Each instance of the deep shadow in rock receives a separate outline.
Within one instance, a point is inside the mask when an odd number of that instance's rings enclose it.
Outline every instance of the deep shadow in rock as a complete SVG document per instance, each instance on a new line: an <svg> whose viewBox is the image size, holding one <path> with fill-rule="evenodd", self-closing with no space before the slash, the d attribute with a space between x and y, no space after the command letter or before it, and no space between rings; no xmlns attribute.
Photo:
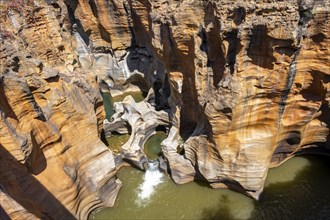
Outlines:
<svg viewBox="0 0 330 220"><path fill-rule="evenodd" d="M0 204L0 219L5 220L10 220L10 218L3 208L2 208Z"/></svg>
<svg viewBox="0 0 330 220"><path fill-rule="evenodd" d="M326 36L322 33L318 33L318 34L312 36L312 38L313 42L319 44L324 41L325 37Z"/></svg>
<svg viewBox="0 0 330 220"><path fill-rule="evenodd" d="M252 32L249 36L250 41L249 46L247 51L247 55L251 60L251 62L255 65L272 70L274 67L274 63L276 60L274 56L274 49L278 53L287 55L287 56L291 57L295 52L292 39L285 40L281 39L277 39L273 38L268 35L268 30L267 26L263 25L255 25L252 30Z"/></svg>
<svg viewBox="0 0 330 220"><path fill-rule="evenodd" d="M329 127L330 125L330 109L329 105L326 100L327 92L326 86L330 81L330 76L324 72L319 71L315 70L311 70L309 75L313 78L311 80L308 88L302 90L301 93L304 99L308 100L310 102L321 102L321 105L319 110L317 111L321 113L322 114L316 118L323 122L328 125L326 126ZM318 146L323 147L328 150L330 150L330 134L329 131L325 143L319 143L317 144ZM309 108L306 108L306 112L308 112Z"/></svg>
<svg viewBox="0 0 330 220"><path fill-rule="evenodd" d="M90 31L88 32L85 31L83 25L82 25L80 20L75 17L75 10L76 10L78 5L78 1L76 0L71 1L67 0L65 2L68 12L68 16L71 23L72 24L76 24L75 28L75 32L76 30L82 38L86 45L88 46L90 42L89 36L91 32Z"/></svg>
<svg viewBox="0 0 330 220"><path fill-rule="evenodd" d="M12 118L17 121L18 121L18 118L14 111L10 105L8 101L8 99L6 95L5 94L4 85L1 79L0 80L0 103L1 117L8 117Z"/></svg>
<svg viewBox="0 0 330 220"><path fill-rule="evenodd" d="M329 104L328 106L325 102L321 105L320 109L321 115L317 118L321 121L327 124L327 128L328 127L330 126L330 109ZM324 147L328 154L330 154L330 132L328 132L328 134L326 138L326 142L320 143L318 143L318 146Z"/></svg>
<svg viewBox="0 0 330 220"><path fill-rule="evenodd" d="M205 9L206 12L204 18L205 26L212 24L212 28L207 32L203 28L201 31L200 36L202 39L202 44L200 49L205 52L206 52L207 56L207 66L212 68L213 76L213 84L215 88L218 88L218 84L222 79L224 75L225 69L225 63L226 59L225 56L225 52L222 47L223 41L220 36L221 27L220 18L215 15L215 4L209 2Z"/></svg>
<svg viewBox="0 0 330 220"><path fill-rule="evenodd" d="M234 29L226 34L226 38L229 43L226 60L227 65L229 66L230 72L232 74L233 74L235 69L236 57L240 50L241 50L242 46L240 42L240 40L238 36L238 30Z"/></svg>
<svg viewBox="0 0 330 220"><path fill-rule="evenodd" d="M31 140L33 148L32 149L31 156L30 154L28 161L27 159L28 165L28 169L31 174L37 175L39 174L46 169L47 165L47 161L43 152L37 142L34 135L33 134L31 130ZM61 142L61 138L60 136L60 140Z"/></svg>
<svg viewBox="0 0 330 220"><path fill-rule="evenodd" d="M102 142L106 145L109 143L107 142L104 129L102 129L99 137Z"/></svg>
<svg viewBox="0 0 330 220"><path fill-rule="evenodd" d="M301 93L304 98L309 101L320 101L325 100L327 92L326 86L324 84L329 82L329 78L330 78L325 72L318 71L317 70L313 70L309 72L312 78L308 88L302 90Z"/></svg>
<svg viewBox="0 0 330 220"><path fill-rule="evenodd" d="M2 191L8 195L22 206L29 212L33 214L42 219L75 219L75 217L65 208L62 203L56 199L31 173L29 173L26 167L15 159L0 143L0 184Z"/></svg>
<svg viewBox="0 0 330 220"><path fill-rule="evenodd" d="M273 63L275 60L273 56L273 50L271 47L272 44L270 42L273 40L267 34L267 27L264 25L255 25L252 30L252 34L248 37L250 37L250 42L249 47L247 51L247 55L251 58L252 63L259 66L264 68L273 69L274 65Z"/></svg>
<svg viewBox="0 0 330 220"><path fill-rule="evenodd" d="M234 21L234 22L237 26L241 24L241 23L245 21L246 13L246 9L243 7L239 7L235 9L234 12L233 16L232 17Z"/></svg>

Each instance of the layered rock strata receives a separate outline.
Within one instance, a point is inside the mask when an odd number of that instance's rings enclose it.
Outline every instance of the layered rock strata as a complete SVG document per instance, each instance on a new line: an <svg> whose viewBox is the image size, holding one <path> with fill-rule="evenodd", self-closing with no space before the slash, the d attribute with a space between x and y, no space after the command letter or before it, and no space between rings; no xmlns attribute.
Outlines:
<svg viewBox="0 0 330 220"><path fill-rule="evenodd" d="M29 1L27 5L16 5L16 1L2 1L2 9L9 6L7 17L1 15L1 31L0 48L1 52L0 95L0 112L1 116L0 125L0 189L1 217L6 216L12 219L86 219L91 210L103 205L112 206L122 182L115 178L116 169L112 153L99 138L102 128L102 123L105 116L96 76L90 71L79 67L72 43L73 39L66 25L72 25L65 20L67 15L65 5L49 4Z"/></svg>
<svg viewBox="0 0 330 220"><path fill-rule="evenodd" d="M171 109L170 113L171 129L169 138L163 142L163 152L169 163L173 179L179 184L198 178L206 179L215 188L228 187L245 193L255 198L259 198L268 169L279 164L297 154L309 152L318 152L327 153L329 144L329 30L329 1L260 1L256 2L204 1L169 1L165 0L153 1L114 1L106 2L96 1L80 1L73 11L74 17L80 21L84 30L91 30L89 37L96 52L106 54L108 49L112 55L111 62L116 63L119 69L110 69L106 75L112 79L112 88L118 88L128 81L138 85L142 88L153 88L156 94L157 109Z"/></svg>
<svg viewBox="0 0 330 220"><path fill-rule="evenodd" d="M103 90L124 90L130 83L138 86L143 93L154 91L154 98L147 103L136 104L129 98L117 106L118 113L111 125L129 123L133 129L130 141L122 147L124 156L140 167L145 156L141 150L143 142L159 123L170 127L169 136L162 144L163 153L175 182L184 184L197 178L206 180L215 188L228 187L258 198L262 190L268 169L277 165L297 154L306 153L316 153L329 154L330 92L329 1L308 0L294 1L222 1L172 0L134 1L68 0L48 1L17 0L13 1L1 1L1 140L1 194L2 208L11 218L48 218L86 218L91 209L101 205L112 205L121 182L115 179L115 164L112 154L99 139L103 126L104 112L100 98L98 83ZM156 124L151 126L141 121L147 118ZM140 126L146 129L142 133L136 131Z"/></svg>

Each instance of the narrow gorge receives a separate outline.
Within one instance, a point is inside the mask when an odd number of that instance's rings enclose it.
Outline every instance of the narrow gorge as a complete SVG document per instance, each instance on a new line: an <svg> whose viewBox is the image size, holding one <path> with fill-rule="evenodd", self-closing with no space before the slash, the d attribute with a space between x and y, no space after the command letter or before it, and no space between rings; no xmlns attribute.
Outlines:
<svg viewBox="0 0 330 220"><path fill-rule="evenodd" d="M327 186L330 182L330 0L257 0L253 1L201 0L0 0L0 58L1 62L0 83L0 219L191 219L328 219L330 215L330 192ZM295 206L298 213L287 211Z"/></svg>

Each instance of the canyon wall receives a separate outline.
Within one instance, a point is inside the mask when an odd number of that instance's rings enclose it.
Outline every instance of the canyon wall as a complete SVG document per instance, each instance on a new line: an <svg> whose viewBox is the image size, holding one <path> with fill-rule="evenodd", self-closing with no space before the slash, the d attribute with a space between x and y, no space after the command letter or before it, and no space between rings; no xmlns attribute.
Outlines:
<svg viewBox="0 0 330 220"><path fill-rule="evenodd" d="M6 17L1 15L1 36L0 111L1 115L0 126L0 189L1 217L7 215L12 219L86 219L91 210L106 205L111 206L114 202L121 183L115 176L116 171L113 154L99 138L105 116L96 76L91 70L80 68L77 60L74 43L67 17L66 7L63 2L61 6L36 1L15 5L16 1L3 1L2 9L8 6Z"/></svg>
<svg viewBox="0 0 330 220"><path fill-rule="evenodd" d="M10 2L2 1L1 32L1 163L1 199L4 211L11 217L28 217L85 218L92 209L101 205L112 205L120 186L120 181L115 178L115 165L113 155L99 139L103 126L104 112L99 91L123 91L130 83L138 86L142 92L152 94L153 99L147 99L159 116L167 112L169 119L169 137L162 142L163 155L168 164L171 176L176 183L184 183L198 179L206 180L215 188L229 188L242 192L255 198L259 198L269 168L276 166L295 155L306 153L329 154L330 94L330 23L329 18L330 4L328 0L253 1L141 0L63 0L31 1L16 0ZM124 151L138 153L128 158L134 165L143 160L144 155L135 146L132 152L126 143ZM125 109L134 109L126 102ZM114 120L120 120L120 114L116 114Z"/></svg>
<svg viewBox="0 0 330 220"><path fill-rule="evenodd" d="M154 91L156 99L155 108L159 110L170 110L170 127L169 136L163 143L162 150L168 162L172 177L176 183L185 183L197 178L207 180L215 188L228 187L258 198L269 168L276 166L295 155L303 153L321 153L328 154L329 150L329 28L329 1L255 1L250 2L238 1L165 1L108 1L94 1L79 1L75 4L71 3L72 16L89 35L90 43L98 57L112 57L102 64L110 67L100 75L101 83L120 90L126 82L135 83L143 92L150 88Z"/></svg>

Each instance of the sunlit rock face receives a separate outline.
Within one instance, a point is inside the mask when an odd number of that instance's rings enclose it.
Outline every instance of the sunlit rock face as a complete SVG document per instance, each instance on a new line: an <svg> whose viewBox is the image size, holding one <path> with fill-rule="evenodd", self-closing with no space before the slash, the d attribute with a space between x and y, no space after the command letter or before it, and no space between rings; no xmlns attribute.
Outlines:
<svg viewBox="0 0 330 220"><path fill-rule="evenodd" d="M0 48L1 52L0 95L0 112L1 116L0 125L0 184L1 218L6 215L13 219L86 219L91 210L102 205L112 206L122 183L114 177L116 171L113 155L99 138L102 128L102 124L105 116L98 84L94 73L86 69L80 68L72 44L73 38L68 28L71 24L66 19L67 15L64 3L45 4L38 1L25 4L14 5L16 1L0 2L4 7L0 10L5 10L5 6L9 7L7 16L1 16L1 31Z"/></svg>
<svg viewBox="0 0 330 220"><path fill-rule="evenodd" d="M329 141L329 61L329 3L318 1L262 1L256 2L234 1L107 1L81 1L71 6L75 19L81 21L81 25L89 37L90 43L96 53L107 54L105 47L111 51L110 63L115 63L116 68L110 68L101 78L106 82L108 76L112 81L107 84L118 90L125 81L135 83L144 91L152 87L158 95L156 108L162 109L171 108L171 128L169 138L163 142L163 152L168 161L173 179L178 183L190 182L195 178L203 178L210 182L213 187L229 187L243 192L257 198L262 190L268 168L277 165L296 154L306 152L326 152Z"/></svg>
<svg viewBox="0 0 330 220"><path fill-rule="evenodd" d="M101 205L112 205L121 183L115 177L115 166L112 154L98 138L103 128L104 112L99 90L124 90L128 84L135 84L144 94L154 90L153 98L144 104L169 127L169 136L162 144L162 150L174 182L185 183L199 178L206 180L215 188L228 187L258 198L262 190L268 169L299 153L329 153L330 91L329 2L313 0L291 1L242 1L152 0L114 0L108 1L94 0L22 1L1 1L1 79L0 89L1 125L0 184L2 207L9 216L15 218L51 217L58 218L85 218L92 209ZM142 144L134 145L125 144L123 152L138 152L130 157L139 162L143 156ZM125 102L127 121L133 129L144 123L129 117L133 102ZM131 140L145 140L146 137L131 137Z"/></svg>

